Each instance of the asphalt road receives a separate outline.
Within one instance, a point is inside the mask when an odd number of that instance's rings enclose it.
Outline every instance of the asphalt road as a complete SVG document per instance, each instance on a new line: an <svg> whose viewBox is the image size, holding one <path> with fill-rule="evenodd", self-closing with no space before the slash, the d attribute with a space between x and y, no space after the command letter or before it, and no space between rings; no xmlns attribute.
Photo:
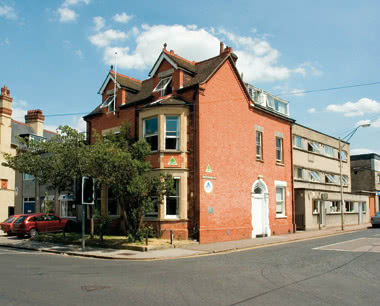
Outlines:
<svg viewBox="0 0 380 306"><path fill-rule="evenodd" d="M174 260L148 262L116 261L82 258L10 249L0 248L0 305L177 305L356 305L380 305L380 252L374 252L375 246L368 246L366 251L351 252L357 241L367 241L380 245L380 229L370 229L354 233L251 250L213 256ZM315 248L351 240L343 251L320 249ZM341 244L332 246L335 250L341 248ZM365 237L373 239L364 240L354 240Z"/></svg>

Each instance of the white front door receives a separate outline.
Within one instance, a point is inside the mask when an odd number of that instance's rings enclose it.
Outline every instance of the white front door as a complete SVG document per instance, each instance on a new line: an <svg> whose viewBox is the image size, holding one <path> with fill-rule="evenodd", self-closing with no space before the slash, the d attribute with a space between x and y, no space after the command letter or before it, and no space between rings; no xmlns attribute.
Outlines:
<svg viewBox="0 0 380 306"><path fill-rule="evenodd" d="M265 234L264 233L265 215L265 204L264 195L262 194L256 194L258 195L254 195L253 199L252 216L253 238L256 236Z"/></svg>

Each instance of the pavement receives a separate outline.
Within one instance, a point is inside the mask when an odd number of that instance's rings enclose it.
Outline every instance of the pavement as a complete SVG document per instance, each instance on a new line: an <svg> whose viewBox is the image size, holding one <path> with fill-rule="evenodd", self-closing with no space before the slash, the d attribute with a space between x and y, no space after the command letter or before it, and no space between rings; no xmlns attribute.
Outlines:
<svg viewBox="0 0 380 306"><path fill-rule="evenodd" d="M145 252L130 250L126 250L86 247L84 251L78 245L59 245L50 243L34 241L29 239L20 239L16 237L9 237L5 235L0 235L0 247L4 247L13 248L65 255L86 257L102 259L127 260L163 260L185 258L201 256L209 256L215 254L226 253L253 249L306 240L315 239L358 231L366 229L372 225L367 224L347 226L343 232L340 228L333 228L311 231L299 231L294 233L260 238L202 244L194 243L181 245L176 247L156 250L152 250Z"/></svg>

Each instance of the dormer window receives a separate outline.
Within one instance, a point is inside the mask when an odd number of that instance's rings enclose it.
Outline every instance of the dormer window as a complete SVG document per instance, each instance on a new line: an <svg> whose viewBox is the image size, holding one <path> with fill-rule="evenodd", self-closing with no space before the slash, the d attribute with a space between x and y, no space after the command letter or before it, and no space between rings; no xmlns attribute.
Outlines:
<svg viewBox="0 0 380 306"><path fill-rule="evenodd" d="M101 108L105 108L106 107L108 108L108 112L114 112L115 110L115 102L114 95L110 95L110 97L109 95L103 103L102 102Z"/></svg>
<svg viewBox="0 0 380 306"><path fill-rule="evenodd" d="M154 88L153 92L160 92L160 96L164 96L170 94L172 91L171 85L172 81L172 77L169 77L161 79L157 86Z"/></svg>

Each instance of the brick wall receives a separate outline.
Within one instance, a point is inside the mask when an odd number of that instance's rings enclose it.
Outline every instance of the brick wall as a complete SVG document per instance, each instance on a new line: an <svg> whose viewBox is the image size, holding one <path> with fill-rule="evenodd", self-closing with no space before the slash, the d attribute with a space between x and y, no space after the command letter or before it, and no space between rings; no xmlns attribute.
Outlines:
<svg viewBox="0 0 380 306"><path fill-rule="evenodd" d="M200 95L198 123L199 141L199 169L200 177L198 181L199 187L200 225L200 243L215 241L232 240L250 238L252 233L251 196L252 186L260 174L268 187L269 197L269 218L270 228L275 234L286 233L292 230L292 201L291 132L290 123L251 108L230 62L228 60L216 73L205 86L204 93ZM286 205L286 219L276 219L276 197L275 180L287 182ZM256 162L256 139L255 124L264 128L263 139L263 162ZM276 153L275 132L283 133L284 165L276 165ZM212 176L213 189L212 193L206 193L203 187L206 180L202 176ZM209 164L212 172L205 172Z"/></svg>

